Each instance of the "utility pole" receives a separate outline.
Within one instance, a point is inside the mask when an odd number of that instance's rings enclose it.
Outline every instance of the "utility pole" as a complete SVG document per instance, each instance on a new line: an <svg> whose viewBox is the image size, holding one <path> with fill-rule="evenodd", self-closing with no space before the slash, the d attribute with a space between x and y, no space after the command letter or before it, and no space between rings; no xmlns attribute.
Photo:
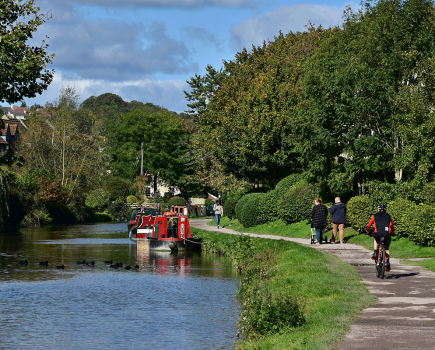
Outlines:
<svg viewBox="0 0 435 350"><path fill-rule="evenodd" d="M141 144L141 163L140 176L143 176L143 141Z"/></svg>

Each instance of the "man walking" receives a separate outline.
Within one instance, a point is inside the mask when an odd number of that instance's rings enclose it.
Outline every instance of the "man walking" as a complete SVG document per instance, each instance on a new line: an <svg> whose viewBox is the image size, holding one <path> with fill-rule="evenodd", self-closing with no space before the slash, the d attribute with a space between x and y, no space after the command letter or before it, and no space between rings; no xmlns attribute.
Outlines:
<svg viewBox="0 0 435 350"><path fill-rule="evenodd" d="M335 197L335 204L329 208L329 211L332 216L333 228L333 232L331 240L331 243L336 243L337 229L339 232L339 239L341 244L345 243L344 242L344 225L346 221L346 211L347 209L345 204L341 202L340 197Z"/></svg>

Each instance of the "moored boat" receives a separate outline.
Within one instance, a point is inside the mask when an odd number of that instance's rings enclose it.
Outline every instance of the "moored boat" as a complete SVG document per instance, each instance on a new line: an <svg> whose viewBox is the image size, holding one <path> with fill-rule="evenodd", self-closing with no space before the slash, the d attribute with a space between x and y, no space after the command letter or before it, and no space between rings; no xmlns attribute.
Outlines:
<svg viewBox="0 0 435 350"><path fill-rule="evenodd" d="M185 215L181 215L174 212L167 212L162 215L157 215L155 216L141 211L137 216L135 223L130 233L130 239L134 241L147 241L149 244L149 249L159 251L175 251L190 250L194 249L195 244L190 240L192 236L188 217Z"/></svg>

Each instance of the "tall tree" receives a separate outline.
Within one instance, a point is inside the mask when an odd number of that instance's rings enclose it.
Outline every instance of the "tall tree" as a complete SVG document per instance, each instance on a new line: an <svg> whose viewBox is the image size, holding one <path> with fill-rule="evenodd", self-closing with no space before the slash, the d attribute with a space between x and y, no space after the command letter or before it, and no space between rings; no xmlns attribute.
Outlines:
<svg viewBox="0 0 435 350"><path fill-rule="evenodd" d="M22 0L9 1L0 2L0 79L1 83L0 92L0 100L10 103L14 103L20 101L25 97L29 98L34 97L44 91L52 81L54 72L47 70L47 65L51 63L54 56L53 54L48 54L46 50L48 46L44 39L40 47L27 45L27 41L32 38L37 29L51 17L49 15L39 13L40 8L35 6L35 0L30 0L26 1Z"/></svg>
<svg viewBox="0 0 435 350"><path fill-rule="evenodd" d="M398 155L402 144L397 116L401 114L401 107L396 100L403 85L418 86L422 84L415 69L420 61L432 55L435 43L434 6L433 1L423 0L381 0L364 2L362 11L355 13L349 10L345 14L343 29L327 40L324 40L309 61L305 78L306 106L306 125L313 125L317 128L307 128L312 134L312 138L305 138L307 166L319 172L327 168L318 163L319 148L330 148L337 159L341 160L347 172L352 175L359 175L359 180L378 178L388 181L393 181L397 164L393 159Z"/></svg>
<svg viewBox="0 0 435 350"><path fill-rule="evenodd" d="M159 180L163 180L167 183L171 185L184 174L184 160L183 156L186 152L187 143L186 140L187 135L184 125L184 121L175 113L162 108L158 111L151 111L148 107L144 107L125 113L120 113L115 116L115 122L108 126L108 131L107 136L109 141L112 160L112 169L116 175L121 175L128 178L132 171L137 156L141 148L141 144L144 143L144 173L148 174L153 184L155 190Z"/></svg>

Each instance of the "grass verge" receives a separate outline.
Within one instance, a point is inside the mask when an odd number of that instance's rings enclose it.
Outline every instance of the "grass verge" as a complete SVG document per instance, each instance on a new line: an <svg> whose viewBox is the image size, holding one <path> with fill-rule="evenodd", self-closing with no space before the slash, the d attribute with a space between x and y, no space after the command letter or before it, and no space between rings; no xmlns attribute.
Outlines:
<svg viewBox="0 0 435 350"><path fill-rule="evenodd" d="M260 337L248 336L236 346L241 349L333 349L342 338L362 309L374 303L375 298L369 294L365 285L361 284L361 277L354 268L330 253L313 249L293 242L279 241L257 238L252 238L252 243L249 248L257 252L274 251L273 261L268 268L269 273L267 278L268 288L273 298L280 296L294 296L304 304L303 311L305 322L301 325L284 329L278 329L276 333L270 333ZM240 255L246 255L245 247L238 244L237 236L225 234L221 232L212 232L191 228L195 236L209 242L213 242L214 248L231 257L237 261L239 265L244 266L240 259ZM250 289L242 286L244 293L238 293L243 305L251 298ZM264 269L259 272L264 274ZM244 271L242 270L242 281Z"/></svg>
<svg viewBox="0 0 435 350"><path fill-rule="evenodd" d="M237 220L231 220L227 217L223 217L221 221L221 227L230 228L240 232L275 235L280 236L296 238L310 238L310 227L307 221L286 225L282 220L245 229ZM394 235L390 246L390 250L392 257L401 259L422 258L435 258L435 247L420 247L413 242L406 238L397 239ZM345 229L345 242L360 245L373 252L373 238L359 233L349 227ZM435 271L435 261L431 264L429 259L420 261L413 261L412 264L422 266L432 271ZM331 230L326 233L329 240L332 235ZM214 225L212 221L211 225Z"/></svg>

